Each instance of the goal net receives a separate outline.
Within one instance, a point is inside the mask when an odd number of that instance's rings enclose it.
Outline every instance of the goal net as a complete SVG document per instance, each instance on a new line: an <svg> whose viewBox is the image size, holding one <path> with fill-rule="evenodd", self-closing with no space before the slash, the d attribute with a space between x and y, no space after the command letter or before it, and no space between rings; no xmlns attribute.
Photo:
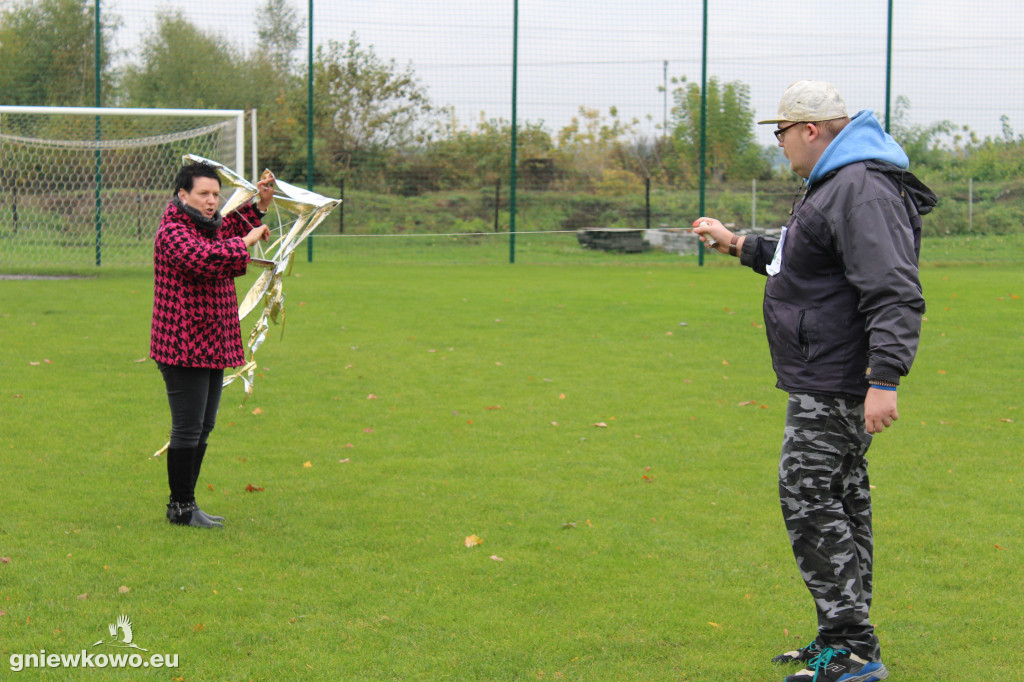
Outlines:
<svg viewBox="0 0 1024 682"><path fill-rule="evenodd" d="M184 154L191 153L221 162L243 174L244 111L238 110L184 110L24 107L0 106L0 267L30 269L111 265L140 266L152 263L152 243L159 219L171 196L173 183Z"/></svg>

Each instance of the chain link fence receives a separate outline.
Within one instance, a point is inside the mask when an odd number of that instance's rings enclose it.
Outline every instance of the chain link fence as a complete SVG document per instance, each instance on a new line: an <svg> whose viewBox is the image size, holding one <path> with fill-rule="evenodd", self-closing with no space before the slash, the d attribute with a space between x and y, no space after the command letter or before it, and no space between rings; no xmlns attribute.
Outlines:
<svg viewBox="0 0 1024 682"><path fill-rule="evenodd" d="M320 193L345 199L343 206L317 234L362 239L317 239L317 249L362 249L373 259L414 240L394 237L469 235L462 242L473 245L509 231L514 214L521 249L543 238L561 249L577 248L572 231L587 227L647 229L684 227L702 210L744 230L782 225L799 184L766 127L752 122L772 115L786 85L804 77L835 82L852 112L870 108L907 147L914 168L943 198L926 225L931 234L1020 231L1024 216L1024 166L1020 129L1024 122L1024 10L1016 0L993 0L966 12L953 0L860 3L828 6L802 0L683 3L656 0L634 7L603 0L525 0L428 2L405 0L341 3L260 3L144 0L129 4L102 3L98 9L108 32L114 72L131 76L104 90L104 105L125 105L149 72L156 76L159 51L185 36L221 51L178 53L175 75L189 87L181 91L219 107L259 109L259 161L296 185L308 182L307 148L313 148L313 184ZM741 112L752 150L742 162L726 158L726 127L707 114L709 166L703 193L692 132L702 113L692 102L701 87L715 96L715 112ZM0 210L0 228L9 252L12 209L8 177ZM148 206L141 218L143 242L152 236L161 207ZM84 214L63 219L58 206L52 222L77 231L89 223ZM515 169L510 154L514 108L517 138ZM308 72L313 71L312 112L307 97ZM305 132L312 113L312 144Z"/></svg>

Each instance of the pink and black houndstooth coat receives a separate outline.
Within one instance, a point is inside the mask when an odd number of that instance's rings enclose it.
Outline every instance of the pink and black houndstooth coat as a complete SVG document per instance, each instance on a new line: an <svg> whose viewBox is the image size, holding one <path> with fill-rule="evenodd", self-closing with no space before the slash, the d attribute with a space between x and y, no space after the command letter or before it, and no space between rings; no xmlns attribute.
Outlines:
<svg viewBox="0 0 1024 682"><path fill-rule="evenodd" d="M250 258L242 237L261 222L251 203L224 217L220 229L211 234L197 227L182 210L169 203L155 237L154 260L154 301L151 331L151 358L167 365L218 369L240 366L245 362L238 317L238 304L234 278L245 274Z"/></svg>

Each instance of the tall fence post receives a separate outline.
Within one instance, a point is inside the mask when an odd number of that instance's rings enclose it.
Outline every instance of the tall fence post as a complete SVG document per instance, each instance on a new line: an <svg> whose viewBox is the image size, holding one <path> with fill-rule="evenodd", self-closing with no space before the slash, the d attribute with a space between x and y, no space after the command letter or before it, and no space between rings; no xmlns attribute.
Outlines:
<svg viewBox="0 0 1024 682"><path fill-rule="evenodd" d="M100 268L102 261L102 158L101 151L98 145L95 151L95 234L95 265ZM97 108L101 107L101 16L101 0L95 0L94 29L94 100ZM101 127L101 119L98 114L95 118L95 136L98 143L102 138Z"/></svg>
<svg viewBox="0 0 1024 682"><path fill-rule="evenodd" d="M314 137L314 123L313 106L314 102L313 81L314 76L313 67L313 36L314 0L309 0L308 7L308 31L307 64L308 81L307 88L307 188L313 192L314 172L314 147L313 143ZM307 262L313 262L313 236L309 235L307 242Z"/></svg>
<svg viewBox="0 0 1024 682"><path fill-rule="evenodd" d="M706 180L707 113L707 54L708 32L708 0L704 0L703 5L702 69L701 82L701 118L700 125L699 192L699 212L701 216L705 216ZM704 242L698 239L698 263L701 267L704 262Z"/></svg>
<svg viewBox="0 0 1024 682"><path fill-rule="evenodd" d="M518 45L518 0L513 1L513 42L512 65L512 82L510 164L510 249L509 263L515 263L516 209L517 153L517 87Z"/></svg>
<svg viewBox="0 0 1024 682"><path fill-rule="evenodd" d="M891 89L892 42L893 4L892 0L889 0L888 5L887 44L886 61L885 123L885 131L890 133L890 111Z"/></svg>

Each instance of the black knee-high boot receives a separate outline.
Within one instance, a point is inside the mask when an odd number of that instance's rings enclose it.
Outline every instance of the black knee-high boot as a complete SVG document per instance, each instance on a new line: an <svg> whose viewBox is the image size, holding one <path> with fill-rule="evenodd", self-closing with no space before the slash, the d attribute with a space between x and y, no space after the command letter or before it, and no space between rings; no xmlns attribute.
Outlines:
<svg viewBox="0 0 1024 682"><path fill-rule="evenodd" d="M196 448L194 457L192 461L192 486L194 491L198 481L200 471L207 447L207 443L202 443ZM224 520L224 517L220 516L211 515L202 510L197 508L199 513L207 519L214 522L220 522Z"/></svg>
<svg viewBox="0 0 1024 682"><path fill-rule="evenodd" d="M195 503L194 494L193 462L195 454L195 448L168 448L166 455L167 459L168 479L170 490L170 500L167 506L167 517L170 522L179 525L186 525L198 527L221 527L222 524L214 522L203 517Z"/></svg>

